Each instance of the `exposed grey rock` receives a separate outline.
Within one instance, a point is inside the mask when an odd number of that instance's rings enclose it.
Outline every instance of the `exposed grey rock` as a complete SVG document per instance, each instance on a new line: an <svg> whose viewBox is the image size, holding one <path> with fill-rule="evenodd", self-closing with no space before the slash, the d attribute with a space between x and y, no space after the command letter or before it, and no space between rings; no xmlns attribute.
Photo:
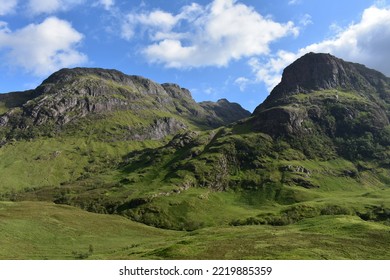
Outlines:
<svg viewBox="0 0 390 280"><path fill-rule="evenodd" d="M282 80L272 91L267 99L255 110L255 114L259 111L276 105L281 103L286 96L290 96L297 93L309 93L316 90L333 89L338 89L351 90L374 99L378 96L386 100L390 100L390 79L378 71L367 68L363 65L355 63L348 62L328 54L324 54L308 53L300 58L283 70Z"/></svg>
<svg viewBox="0 0 390 280"><path fill-rule="evenodd" d="M251 122L256 130L264 132L276 137L280 136L307 135L313 132L313 129L325 131L329 137L343 137L347 135L361 135L365 132L377 133L389 124L390 113L387 108L390 104L390 79L378 72L359 64L344 61L329 54L322 54L308 53L284 69L282 80L272 91L266 100L255 109ZM322 97L320 92L324 90L332 90L333 94L329 93ZM347 97L343 96L344 92L349 93ZM294 98L299 94L300 98ZM301 96L307 95L305 99Z"/></svg>
<svg viewBox="0 0 390 280"><path fill-rule="evenodd" d="M259 112L254 121L253 127L257 130L267 133L274 136L291 135L298 134L306 131L302 124L308 116L306 111L302 109L290 107L275 107Z"/></svg>
<svg viewBox="0 0 390 280"><path fill-rule="evenodd" d="M161 85L170 96L174 98L179 98L179 99L183 98L183 97L192 99L192 97L190 92L188 89L182 88L179 85L171 83L165 83Z"/></svg>
<svg viewBox="0 0 390 280"><path fill-rule="evenodd" d="M199 135L197 132L191 131L187 131L186 133L180 134L175 135L172 140L168 143L168 146L178 149L182 148L191 143L193 143L194 139Z"/></svg>
<svg viewBox="0 0 390 280"><path fill-rule="evenodd" d="M249 113L237 104L232 105L227 101L222 105L210 106L206 109L193 100L189 91L175 84L166 83L161 85L143 77L126 75L116 70L111 70L95 68L76 68L72 69L63 69L53 74L45 80L34 90L23 92L6 94L0 97L0 101L11 110L0 116L0 127L8 127L12 129L27 129L31 127L52 124L59 129L66 124L93 114L104 114L120 110L129 110L135 113L144 110L168 112L184 118L200 125L214 128L235 121ZM178 132L186 127L183 123L172 118L158 120L139 134L138 139L144 139L143 133L152 139L159 139L169 134ZM226 110L228 114L222 114L221 110Z"/></svg>
<svg viewBox="0 0 390 280"><path fill-rule="evenodd" d="M140 128L142 129L129 130L129 139L134 140L143 140L147 139L158 140L162 139L169 135L173 135L188 128L186 125L179 121L174 118L164 117L166 118L160 118L155 120L151 126Z"/></svg>
<svg viewBox="0 0 390 280"><path fill-rule="evenodd" d="M201 102L200 105L202 107L210 113L210 118L215 116L217 118L221 120L221 122L230 123L246 118L250 116L250 112L242 109L240 105L236 103L232 103L225 99L221 99L216 102L211 102L207 101L205 102Z"/></svg>
<svg viewBox="0 0 390 280"><path fill-rule="evenodd" d="M312 172L306 168L302 166L286 165L287 166L283 166L279 169L282 171L294 172L303 173L307 175L308 176L310 176Z"/></svg>

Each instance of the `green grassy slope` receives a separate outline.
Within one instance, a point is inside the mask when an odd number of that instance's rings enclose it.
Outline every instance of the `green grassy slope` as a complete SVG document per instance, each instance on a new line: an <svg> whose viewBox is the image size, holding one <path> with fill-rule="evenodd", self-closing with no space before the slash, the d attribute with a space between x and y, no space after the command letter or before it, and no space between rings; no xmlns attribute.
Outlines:
<svg viewBox="0 0 390 280"><path fill-rule="evenodd" d="M120 216L95 214L72 207L39 202L0 202L0 259L388 259L390 255L388 245L390 241L389 226L363 221L358 218L349 216L325 216L307 219L293 225L276 227L263 225L238 227L213 227L190 232L178 232L154 228L133 222Z"/></svg>
<svg viewBox="0 0 390 280"><path fill-rule="evenodd" d="M131 248L134 252L139 251L143 253L150 251L157 247L171 243L184 234L179 232L165 231L156 229L132 222L120 216L94 214L71 207L39 202L22 202L18 203L0 202L1 247L0 254L0 259L62 259L93 258L97 259L106 258Z"/></svg>

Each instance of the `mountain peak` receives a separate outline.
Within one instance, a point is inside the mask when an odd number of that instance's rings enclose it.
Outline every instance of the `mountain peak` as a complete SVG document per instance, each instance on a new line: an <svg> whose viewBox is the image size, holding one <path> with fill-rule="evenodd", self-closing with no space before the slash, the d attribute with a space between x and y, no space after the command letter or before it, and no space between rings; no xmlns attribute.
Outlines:
<svg viewBox="0 0 390 280"><path fill-rule="evenodd" d="M106 79L119 80L123 80L127 75L117 70L113 69L93 68L77 67L75 68L63 68L52 74L46 79L44 80L42 84L62 82L68 81L76 77L88 75L95 75L101 78Z"/></svg>
<svg viewBox="0 0 390 280"><path fill-rule="evenodd" d="M367 94L377 92L382 98L386 99L390 90L387 86L390 81L390 79L378 71L370 69L361 64L349 62L345 61L330 54L322 53L315 53L311 52L302 56L290 65L286 67L283 73L281 82L273 89L268 97L263 104L258 107L257 111L261 108L267 108L274 105L286 97L299 93L309 93L313 91L332 89L347 90Z"/></svg>
<svg viewBox="0 0 390 280"><path fill-rule="evenodd" d="M277 92L281 91L285 93L294 91L303 93L315 90L331 89L338 88L354 90L366 90L371 87L370 83L364 79L363 71L374 71L358 64L347 62L330 54L318 53L313 53L311 52L298 59L284 70L281 83L274 89Z"/></svg>

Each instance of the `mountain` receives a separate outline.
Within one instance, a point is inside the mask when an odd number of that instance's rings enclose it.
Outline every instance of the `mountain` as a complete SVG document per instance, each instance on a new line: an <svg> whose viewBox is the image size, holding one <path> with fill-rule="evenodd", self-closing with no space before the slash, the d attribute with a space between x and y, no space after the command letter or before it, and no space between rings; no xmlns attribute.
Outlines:
<svg viewBox="0 0 390 280"><path fill-rule="evenodd" d="M104 172L115 171L124 156L132 151L164 146L175 134L189 130L209 130L229 123L243 117L249 117L250 113L237 104L228 102L207 103L204 107L193 100L188 90L171 83L159 84L143 77L127 75L115 70L92 68L61 69L45 80L35 89L22 92L14 92L0 95L0 150L2 157L0 164L0 178L2 178L2 190L7 191L27 188L56 187L71 182L81 181L88 177L93 177L97 180ZM221 113L228 110L228 115ZM109 178L107 184L112 184Z"/></svg>
<svg viewBox="0 0 390 280"><path fill-rule="evenodd" d="M118 71L94 68L77 68L73 69L63 69L53 74L34 90L0 95L0 102L3 114L0 118L0 126L8 128L6 138L15 137L15 134L40 134L44 131L58 131L68 124L77 122L86 117L113 113L123 111L135 113L140 112L163 112L174 115L198 126L213 128L233 122L241 118L248 117L250 113L237 104L233 104L227 101L215 103L209 102L210 106L204 106L195 102L192 98L189 91L174 84L159 84L142 77L126 75ZM149 125L155 128L149 137L140 135L141 138L161 138L187 128L189 124L171 116L152 120ZM233 114L220 114L225 110Z"/></svg>
<svg viewBox="0 0 390 280"><path fill-rule="evenodd" d="M390 79L377 71L369 69L362 65L354 63L346 62L329 54L320 54L308 53L289 66L284 71L281 83L276 86L266 100L256 108L251 121L254 129L268 134L275 137L283 137L300 139L299 144L309 153L318 154L331 153L333 148L340 154L355 159L360 156L369 157L374 157L381 153L380 148L376 151L367 146L380 145L385 146L389 144L388 131L390 112Z"/></svg>
<svg viewBox="0 0 390 280"><path fill-rule="evenodd" d="M329 54L308 53L284 69L282 80L251 115L238 105L224 100L196 103L187 90L173 84L159 84L137 76L129 76L114 70L80 68L59 70L34 90L0 96L2 145L0 149L0 194L2 215L6 220L6 234L0 233L0 240L25 240L20 256L32 256L27 250L33 243L35 258L120 258L195 259L263 258L346 259L389 258L390 187L390 79L383 74L359 64L344 61ZM48 243L42 237L36 240L23 231L41 232L41 228L47 229ZM13 248L1 246L0 255L9 256ZM83 227L85 216L92 221L93 231ZM90 236L97 236L99 243L92 249ZM137 236L130 245L128 236ZM65 245L52 236L60 236ZM80 245L70 240L82 240Z"/></svg>

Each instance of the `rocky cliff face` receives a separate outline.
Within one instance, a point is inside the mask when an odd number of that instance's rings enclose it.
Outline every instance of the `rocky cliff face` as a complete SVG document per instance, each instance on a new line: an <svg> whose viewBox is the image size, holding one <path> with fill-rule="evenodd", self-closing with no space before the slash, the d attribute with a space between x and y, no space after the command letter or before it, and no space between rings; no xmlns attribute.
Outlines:
<svg viewBox="0 0 390 280"><path fill-rule="evenodd" d="M390 79L379 72L355 63L347 62L328 54L319 54L309 53L300 58L285 69L280 84L275 87L265 101L256 108L250 119L239 122L246 127L250 127L251 132L261 132L269 135L274 139L281 139L289 144L292 148L303 151L305 155L310 157L331 158L342 156L351 160L373 158L386 161L386 151L390 141Z"/></svg>
<svg viewBox="0 0 390 280"><path fill-rule="evenodd" d="M208 101L200 103L200 106L210 113L209 118L211 122L216 118L223 122L230 123L249 117L249 112L245 110L242 110L240 105L236 103L232 103L225 99L221 99L216 102L212 102Z"/></svg>
<svg viewBox="0 0 390 280"><path fill-rule="evenodd" d="M58 128L75 120L79 120L93 114L102 114L127 110L135 113L144 110L168 112L202 125L210 127L216 127L249 115L249 113L238 105L232 105L227 101L223 104L218 104L218 110L236 110L235 114L222 115L216 112L212 106L205 108L201 106L193 100L189 91L174 84L159 84L143 77L126 75L118 71L95 68L77 68L73 69L63 69L53 74L34 90L18 93L3 95L0 100L4 107L8 108L0 117L0 127L23 129L49 124ZM169 133L174 132L176 128L184 128L184 124L177 124L181 121L161 120L161 124L155 123L155 133L148 130L155 137L166 134L161 129Z"/></svg>
<svg viewBox="0 0 390 280"><path fill-rule="evenodd" d="M358 137L367 132L377 134L384 128L389 125L389 113L390 79L377 71L369 69L362 65L344 61L328 54L319 54L309 53L299 59L284 70L281 83L275 87L263 104L257 107L254 113L253 125L258 130L276 136L308 135L315 133L322 133L329 137Z"/></svg>

